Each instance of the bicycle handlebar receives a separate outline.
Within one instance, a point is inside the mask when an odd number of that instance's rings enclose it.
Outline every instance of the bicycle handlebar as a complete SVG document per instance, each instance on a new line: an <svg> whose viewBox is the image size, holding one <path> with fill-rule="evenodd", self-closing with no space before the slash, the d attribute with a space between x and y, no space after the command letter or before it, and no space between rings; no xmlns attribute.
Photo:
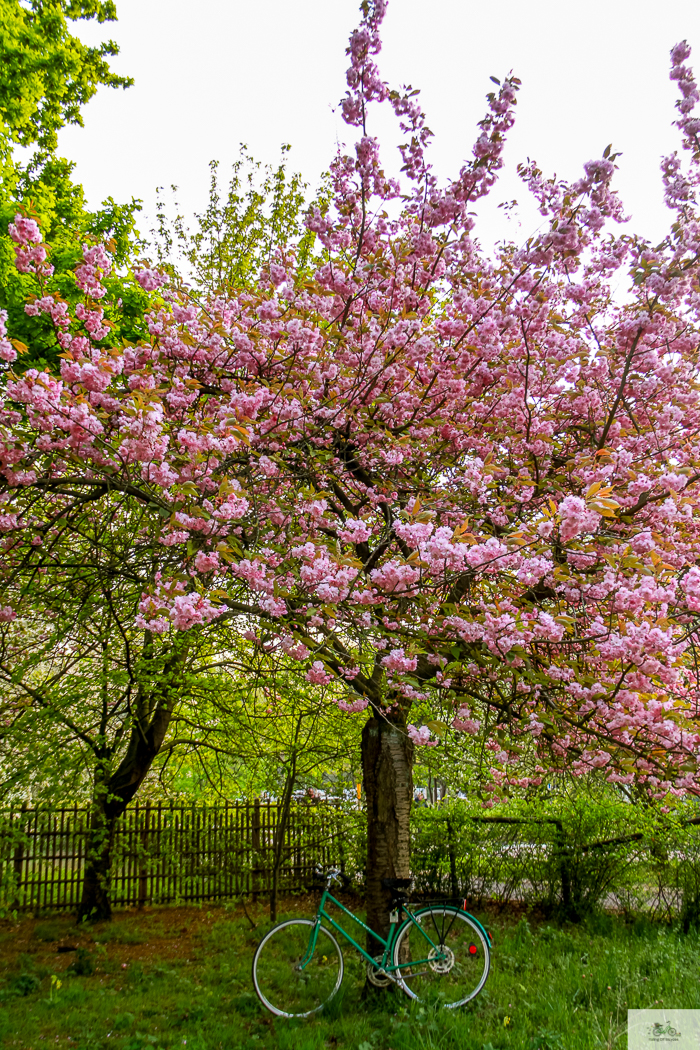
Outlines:
<svg viewBox="0 0 700 1050"><path fill-rule="evenodd" d="M349 883L351 880L340 871L340 869L332 868L325 872L318 864L315 868L315 874L318 876L319 880L325 880L326 886L328 890L333 882L340 882Z"/></svg>

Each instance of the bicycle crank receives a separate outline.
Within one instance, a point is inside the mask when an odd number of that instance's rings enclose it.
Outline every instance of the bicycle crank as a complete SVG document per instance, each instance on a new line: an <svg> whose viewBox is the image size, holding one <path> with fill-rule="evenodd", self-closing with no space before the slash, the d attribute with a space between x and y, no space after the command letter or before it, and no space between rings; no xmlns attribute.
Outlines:
<svg viewBox="0 0 700 1050"><path fill-rule="evenodd" d="M374 957L374 963L367 963L367 976L370 983L377 987L386 987L393 982L393 978L390 977L381 966L383 955L378 955Z"/></svg>

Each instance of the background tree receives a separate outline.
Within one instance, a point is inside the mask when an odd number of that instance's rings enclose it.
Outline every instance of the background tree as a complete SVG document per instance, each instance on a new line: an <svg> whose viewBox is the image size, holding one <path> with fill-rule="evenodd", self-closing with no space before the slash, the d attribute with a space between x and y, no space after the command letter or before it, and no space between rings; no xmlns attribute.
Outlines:
<svg viewBox="0 0 700 1050"><path fill-rule="evenodd" d="M147 780L148 798L167 792L181 765L194 762L208 784L207 798L272 793L281 801L273 866L272 910L276 909L279 872L284 859L284 838L294 791L337 773L358 754L357 729L320 695L283 666L278 653L261 653L226 623L178 634L170 643L134 627L136 588L109 570L83 571L82 551L74 551L76 565L62 558L63 573L39 572L37 584L44 592L35 617L30 614L31 589L24 587L22 631L2 627L0 642L3 729L0 740L3 795L25 800L29 789L35 802L64 805L82 798L92 802L91 826L80 912L85 917L110 917L110 877L116 821ZM138 549L129 566L138 582Z"/></svg>
<svg viewBox="0 0 700 1050"><path fill-rule="evenodd" d="M93 97L99 85L125 88L134 82L130 79L118 76L110 70L108 58L118 55L118 46L110 40L97 47L89 47L69 31L68 21L96 19L100 23L116 20L116 6L111 0L51 0L47 3L37 0L21 3L17 0L3 0L0 4L0 66L3 71L0 87L0 141L6 159L12 144L37 147L41 156L52 155L57 147L57 131L67 124L82 125L81 107Z"/></svg>
<svg viewBox="0 0 700 1050"><path fill-rule="evenodd" d="M42 555L32 568L25 563L13 579L5 579L4 597L14 596L26 611L19 631L4 623L0 645L0 680L3 684L4 729L1 751L10 785L43 782L49 788L57 773L63 774L62 792L77 789L93 801L80 914L86 916L109 917L109 873L115 821L138 791L168 732L172 716L184 697L196 692L201 632L182 633L167 642L135 626L141 592L153 569L153 553L138 540L138 506L114 499L109 521L91 514L91 501L80 492L72 492L72 510L82 510L69 521L33 520L42 539Z"/></svg>
<svg viewBox="0 0 700 1050"><path fill-rule="evenodd" d="M171 740L162 749L153 769L168 796L182 792L208 799L270 795L279 798L284 792L289 770L287 756L297 750L291 792L304 791L341 797L344 791L355 790L360 778L358 722L337 709L334 699L337 689L318 689L305 681L297 664L285 657L275 645L267 652L238 637L228 626L212 639L218 644L207 659L202 653L202 667L195 698L192 703L186 703L173 715Z"/></svg>
<svg viewBox="0 0 700 1050"><path fill-rule="evenodd" d="M184 632L229 617L252 641L271 631L313 685L342 684L345 709L368 712L361 748L368 817L368 917L378 931L387 931L389 897L381 879L408 876L413 748L431 741L431 726L409 723L412 704L448 712L452 727L476 736L488 725L492 794L537 783L545 771L602 769L611 783L637 783L653 797L698 790L698 683L695 656L700 588L697 482L700 478L697 301L695 87L684 44L672 51L672 76L681 86L679 127L692 156L687 172L676 155L663 162L666 193L676 221L660 246L605 230L623 214L610 184L615 165L608 149L573 185L546 179L533 163L520 170L546 221L525 246L503 245L492 262L473 239L472 205L494 184L518 84L509 78L492 93L472 158L446 187L439 187L426 161L427 127L414 93L389 90L374 64L385 5L364 3L362 23L351 38L345 120L360 130L355 156L338 156L331 169L332 202L307 218L326 254L310 281L292 250L280 251L255 287L200 300L150 269L136 274L143 288L159 294L148 317L149 338L133 346L111 346L104 320L106 256L88 246L75 280L85 299L74 308L53 296L36 225L24 218L14 224L19 266L33 267L41 287L29 309L53 317L64 349L60 379L34 370L8 379L1 453L6 487L3 560L10 632L22 630L24 581L44 566L59 528L76 531L86 502L96 520L114 516L114 501L134 500L142 516L139 534L154 558L135 624L169 646ZM366 125L370 101L389 102L409 138L403 153L408 192L386 177ZM611 290L629 277L628 295L619 302Z"/></svg>
<svg viewBox="0 0 700 1050"><path fill-rule="evenodd" d="M356 721L340 714L332 700L337 688L322 689L308 685L290 659L274 649L252 654L244 649L236 659L216 659L218 673L211 681L210 703L204 708L195 701L176 718L176 725L186 725L189 730L187 738L176 734L170 747L185 759L184 744L205 771L210 784L229 787L235 781L244 797L258 796L263 791L276 797L278 804L272 853L270 911L271 920L276 921L281 869L287 858L287 831L294 800L301 791L313 793L312 784L320 788L324 796L330 792L339 803L349 788L354 793L356 772L359 762L359 728ZM221 682L222 670L229 682Z"/></svg>
<svg viewBox="0 0 700 1050"><path fill-rule="evenodd" d="M23 309L29 289L26 276L17 272L8 226L19 206L27 207L41 225L43 236L53 249L52 260L63 294L70 296L72 271L80 258L79 239L85 235L111 240L116 264L122 265L140 244L134 225L140 201L119 205L110 198L97 210L87 208L82 187L72 180L73 164L57 155L57 132L68 124L82 125L81 110L101 86L126 88L133 82L110 71L109 58L118 54L118 47L111 39L97 47L89 47L71 32L71 23L94 19L102 23L116 20L116 5L95 0L31 0L27 4L14 0L0 0L0 309L7 310L9 335L30 348L26 362L56 364L59 351L53 328L42 316L27 316ZM126 292L125 308L115 320L127 338L134 336L148 297ZM17 145L25 149L18 156Z"/></svg>
<svg viewBox="0 0 700 1050"><path fill-rule="evenodd" d="M242 144L239 158L234 162L228 186L224 194L219 179L219 162L211 161L209 197L205 211L194 216L194 231L179 212L171 217L161 192L158 202L158 229L154 231L157 259L160 267L174 275L185 273L199 293L219 293L225 289L237 290L254 286L263 265L269 266L274 252L280 248L296 243L298 260L301 266L310 258L316 236L302 223L306 207L306 186L298 173L288 174L286 163L289 146L283 146L281 161L275 169L254 160ZM319 201L324 200L323 187L318 196Z"/></svg>

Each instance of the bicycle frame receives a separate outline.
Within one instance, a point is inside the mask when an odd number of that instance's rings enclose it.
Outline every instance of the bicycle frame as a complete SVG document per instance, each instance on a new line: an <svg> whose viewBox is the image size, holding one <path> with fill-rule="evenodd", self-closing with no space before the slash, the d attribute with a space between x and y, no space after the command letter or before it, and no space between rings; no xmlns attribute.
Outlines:
<svg viewBox="0 0 700 1050"><path fill-rule="evenodd" d="M390 963L392 950L399 930L405 925L405 921L392 923L388 939L383 938L358 918L331 894L327 887L323 893L317 911L307 951L298 967L302 971L309 963L315 951L319 928L323 919L336 931L340 934L373 966L379 966L389 976L404 966L414 966L431 961L427 958L419 960L415 959L408 963L395 966ZM363 929L384 946L381 964L377 963L334 918L326 909L325 904L329 900ZM432 958L442 958L439 946L434 943L427 932L405 905L401 903L400 908L410 922L417 926L431 947L438 954Z"/></svg>

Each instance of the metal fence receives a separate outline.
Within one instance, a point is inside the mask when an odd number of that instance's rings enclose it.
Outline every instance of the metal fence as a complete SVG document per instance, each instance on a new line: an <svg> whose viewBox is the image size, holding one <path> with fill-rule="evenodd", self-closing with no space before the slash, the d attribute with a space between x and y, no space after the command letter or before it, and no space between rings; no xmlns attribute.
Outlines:
<svg viewBox="0 0 700 1050"><path fill-rule="evenodd" d="M163 804L130 806L117 821L113 845L110 884L111 902L116 906L142 906L153 903L200 902L263 895L270 890L278 807L274 801L254 801L210 806ZM0 907L21 910L74 910L79 903L88 842L90 808L77 806L56 809L28 808L0 812ZM285 832L280 873L280 891L296 892L309 886L315 864L334 864L343 858L343 842L337 810L327 804L306 803L293 805Z"/></svg>

